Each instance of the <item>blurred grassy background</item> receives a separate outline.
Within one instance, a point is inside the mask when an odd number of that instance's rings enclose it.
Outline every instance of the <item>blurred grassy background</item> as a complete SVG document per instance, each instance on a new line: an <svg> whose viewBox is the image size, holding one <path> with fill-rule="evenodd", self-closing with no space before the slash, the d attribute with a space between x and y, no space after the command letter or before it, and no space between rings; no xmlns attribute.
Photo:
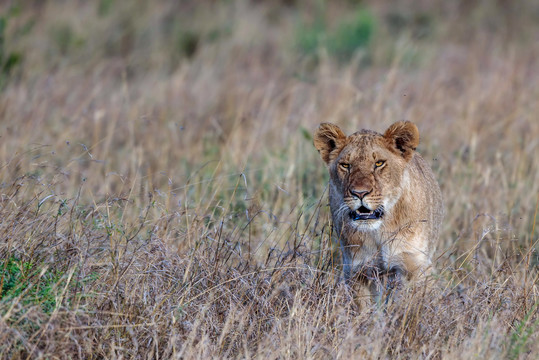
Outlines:
<svg viewBox="0 0 539 360"><path fill-rule="evenodd" d="M94 346L100 355L115 357L115 345L135 338L139 345L130 355L179 353L155 347L163 335L176 331L170 343L195 357L197 347L192 327L181 328L163 320L168 314L159 306L151 311L155 330L104 331L112 324L133 323L133 304L161 293L171 309L183 308L183 322L200 323L196 309L184 310L183 299L193 297L212 310L217 300L243 307L227 290L215 300L218 283L233 284L236 276L258 273L245 288L256 293L256 281L267 281L294 298L294 288L313 280L301 271L285 280L273 278L276 268L297 268L334 273L325 191L328 175L312 144L311 134L319 122L335 122L350 133L365 127L381 132L394 121L405 119L417 123L422 136L419 151L430 162L441 185L447 210L437 264L445 281L465 286L474 301L487 301L478 284L506 290L509 279L520 290L501 300L515 315L491 332L495 338L531 330L526 339L535 337L537 294L537 204L539 200L539 76L539 5L533 1L341 1L260 0L256 1L13 1L0 3L0 181L2 188L2 334L7 340L14 331L21 335L2 349L4 356L56 356L60 348L84 355ZM486 322L497 310L487 307L481 318L473 307L461 311L476 319L456 332L454 341L432 339L433 356L460 354L483 342L468 330ZM208 337L209 354L217 356L248 356L229 344L225 325L236 317L229 315L208 315L208 327L216 321L221 330ZM261 357L262 344L278 344L273 356L304 353L289 348L295 341L272 338L271 324L255 335L250 352ZM373 358L390 350L405 356L425 355L419 338L404 345L401 333L372 354ZM330 356L359 355L363 348L345 347L358 339L321 336L315 346L328 347ZM495 343L493 352L484 356L526 356L530 342ZM127 290L128 284L150 284L163 270L175 285L155 285L150 292ZM45 330L65 310L74 328L87 326L87 330ZM76 350L58 339L64 335L89 344ZM375 323L348 323L361 336ZM100 313L98 323L72 315ZM117 340L111 345L95 340L104 333ZM277 310L273 306L259 305L257 315ZM144 278L141 268L150 273L156 263L165 268ZM102 304L115 293L114 309ZM310 309L303 308L298 312L310 318ZM347 349L343 354L335 350L340 345ZM141 346L144 336L154 339ZM20 324L32 317L31 325Z"/></svg>

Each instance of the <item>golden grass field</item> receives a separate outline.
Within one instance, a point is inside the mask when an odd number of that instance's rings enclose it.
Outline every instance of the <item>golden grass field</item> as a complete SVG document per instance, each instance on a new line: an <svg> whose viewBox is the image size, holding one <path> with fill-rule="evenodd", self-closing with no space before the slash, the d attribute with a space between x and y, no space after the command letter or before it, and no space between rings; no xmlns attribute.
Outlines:
<svg viewBox="0 0 539 360"><path fill-rule="evenodd" d="M0 359L185 359L234 358L288 359L535 359L539 354L538 222L539 176L539 6L533 0L499 1L336 1L66 1L2 1L0 8ZM326 191L328 173L312 143L312 134L320 122L334 122L349 133L365 128L381 132L398 119L416 122L422 136L419 151L431 165L443 191L446 213L435 262L436 273L423 284L409 284L384 307L367 300L361 288L340 282L339 254L330 237L330 217Z"/></svg>

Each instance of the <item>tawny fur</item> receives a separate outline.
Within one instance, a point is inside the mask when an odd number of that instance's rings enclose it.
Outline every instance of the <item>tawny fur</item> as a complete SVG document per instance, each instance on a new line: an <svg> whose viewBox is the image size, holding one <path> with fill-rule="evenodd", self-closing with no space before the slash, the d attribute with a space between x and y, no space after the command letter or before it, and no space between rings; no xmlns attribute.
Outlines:
<svg viewBox="0 0 539 360"><path fill-rule="evenodd" d="M380 280L384 274L403 275L409 279L430 270L432 256L437 243L443 216L442 194L430 166L415 150L419 143L419 131L412 122L402 121L391 125L383 135L369 130L362 130L347 137L337 125L322 123L314 135L314 143L330 172L329 196L334 232L339 239L343 260L343 271L346 280L357 279L369 281L374 295L379 295L382 289ZM384 211L380 219L352 220L351 212L360 210Z"/></svg>

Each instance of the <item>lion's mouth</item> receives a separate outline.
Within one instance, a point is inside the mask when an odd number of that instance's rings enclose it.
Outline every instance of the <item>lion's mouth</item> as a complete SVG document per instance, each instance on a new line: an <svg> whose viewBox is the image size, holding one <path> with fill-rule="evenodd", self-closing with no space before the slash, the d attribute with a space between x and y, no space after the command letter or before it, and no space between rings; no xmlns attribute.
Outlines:
<svg viewBox="0 0 539 360"><path fill-rule="evenodd" d="M383 210L380 208L374 209L376 210L371 210L365 207L366 206L361 206L361 207L354 211L349 212L350 217L353 221L366 220L376 220L381 218L384 214Z"/></svg>

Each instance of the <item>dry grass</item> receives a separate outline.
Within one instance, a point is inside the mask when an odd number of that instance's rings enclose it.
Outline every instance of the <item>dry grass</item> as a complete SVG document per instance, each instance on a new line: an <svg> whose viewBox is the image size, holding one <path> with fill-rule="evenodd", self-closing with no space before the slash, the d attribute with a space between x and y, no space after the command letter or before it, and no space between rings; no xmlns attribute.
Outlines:
<svg viewBox="0 0 539 360"><path fill-rule="evenodd" d="M23 54L23 62L10 71L0 97L0 255L0 358L419 358L438 359L489 358L532 359L539 353L538 279L539 125L538 50L538 7L531 2L405 2L400 9L382 0L367 5L376 25L375 37L350 60L338 59L323 48L302 56L296 46L297 37L317 15L316 5L292 1L200 3L196 1L176 2L64 2L51 0L22 6L11 14L7 3L0 10L8 20L2 51ZM325 194L327 173L308 136L321 121L335 122L351 132L363 127L380 131L401 118L416 122L423 138L419 150L433 166L445 197L446 215L436 263L437 274L424 284L409 284L388 306L378 307L363 298L361 289L339 283L338 257L330 239L329 211ZM351 1L326 5L325 19L332 30L351 12Z"/></svg>

